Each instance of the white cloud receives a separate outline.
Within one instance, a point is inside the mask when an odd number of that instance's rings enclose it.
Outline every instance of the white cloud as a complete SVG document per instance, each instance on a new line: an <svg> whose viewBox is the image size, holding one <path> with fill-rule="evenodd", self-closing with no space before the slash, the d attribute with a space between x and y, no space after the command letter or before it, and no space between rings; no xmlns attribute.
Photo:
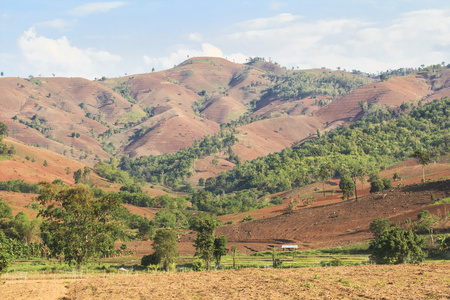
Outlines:
<svg viewBox="0 0 450 300"><path fill-rule="evenodd" d="M301 16L295 15L288 13L283 13L273 17L265 18L258 18L245 21L238 23L236 27L246 30L258 30L266 28L275 28L286 24L301 18Z"/></svg>
<svg viewBox="0 0 450 300"><path fill-rule="evenodd" d="M270 8L273 10L279 10L287 5L285 4L287 3L280 2L282 1L275 0L271 0L270 4Z"/></svg>
<svg viewBox="0 0 450 300"><path fill-rule="evenodd" d="M70 13L68 14L75 16L82 17L98 13L104 13L127 4L127 2L121 1L115 1L111 2L101 2L89 3L76 7L68 12Z"/></svg>
<svg viewBox="0 0 450 300"><path fill-rule="evenodd" d="M154 67L159 70L171 68L176 65L182 62L188 58L195 57L201 57L205 56L212 57L220 57L229 59L229 60L242 63L245 62L246 56L240 53L232 54L228 55L224 55L221 49L211 44L207 43L201 43L201 50L184 47L179 48L178 50L173 52L167 56L162 57L152 58L146 55L143 56L144 63L150 67Z"/></svg>
<svg viewBox="0 0 450 300"><path fill-rule="evenodd" d="M300 15L282 14L267 18L254 19L238 23L228 29L227 33L213 38L212 42L218 46L225 52L234 52L238 50L251 56L257 56L270 57L282 65L289 67L309 68L322 66L335 68L339 66L348 70L357 69L368 72L375 72L385 70L389 68L414 67L423 64L433 64L448 60L450 53L450 12L445 10L424 10L407 13L389 22L375 23L357 19L332 19L309 21L305 21Z"/></svg>
<svg viewBox="0 0 450 300"><path fill-rule="evenodd" d="M48 76L53 73L59 76L79 76L89 78L99 77L105 75L112 71L116 63L120 62L123 58L105 51L99 51L89 48L85 49L81 49L71 45L68 39L64 36L58 39L52 39L42 36L38 36L34 28L31 28L20 37L18 44L25 61L23 61L23 68L31 74L41 74L44 76Z"/></svg>
<svg viewBox="0 0 450 300"><path fill-rule="evenodd" d="M188 39L192 41L201 42L202 38L202 35L199 33L191 33L188 35Z"/></svg>
<svg viewBox="0 0 450 300"><path fill-rule="evenodd" d="M72 26L73 23L69 21L58 18L50 21L41 22L37 24L36 23L36 27L41 27L52 28L61 30L65 30L71 26Z"/></svg>

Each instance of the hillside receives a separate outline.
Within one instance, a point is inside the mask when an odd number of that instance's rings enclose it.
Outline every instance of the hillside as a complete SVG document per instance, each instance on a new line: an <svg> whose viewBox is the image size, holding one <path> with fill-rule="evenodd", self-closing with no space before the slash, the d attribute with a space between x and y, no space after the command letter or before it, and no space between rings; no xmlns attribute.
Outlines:
<svg viewBox="0 0 450 300"><path fill-rule="evenodd" d="M370 79L348 73L323 69L299 71L286 70L277 65L257 59L248 64L236 64L221 58L198 57L190 59L171 69L165 71L114 78L103 78L92 81L80 78L0 78L0 102L3 108L0 112L0 121L8 125L10 137L27 144L42 147L92 166L97 157L103 159L115 154L133 157L171 153L192 145L195 141L220 132L220 124L238 121L245 116L263 118L251 122L237 123L235 128L239 133L239 143L232 147L243 161L279 151L315 134L318 128L323 132L361 117L361 101L372 107L376 104L397 107L404 102L416 102L421 99L430 100L450 94L446 84L450 79L450 72L446 70L433 70L392 78L385 82L374 82ZM292 90L289 82L295 82L297 90ZM359 87L362 82L370 83ZM337 83L342 85L333 90Z"/></svg>
<svg viewBox="0 0 450 300"><path fill-rule="evenodd" d="M217 229L217 235L225 235L230 245L237 245L240 252L249 253L257 251L270 251L273 245L278 247L283 244L297 244L300 249L312 249L337 247L362 242L372 238L368 225L375 219L381 217L390 219L394 223L401 223L410 218L413 222L417 220L417 214L424 209L429 210L432 214L440 216L443 220L440 225L447 230L450 226L450 220L445 212L450 211L450 204L432 206L431 193L438 199L450 198L450 179L441 181L431 182L423 184L414 184L382 193L366 195L358 198L357 202L353 199L349 201L335 200L337 201L319 200L312 206L301 206L293 211L286 210L286 204L271 208L275 213L275 217L266 211L261 214L258 220L223 226ZM181 249L189 254L193 249L191 244L195 234L183 235ZM242 216L253 215L258 216L258 211L239 214ZM445 175L449 177L450 171L447 167ZM230 219L231 215L223 219Z"/></svg>

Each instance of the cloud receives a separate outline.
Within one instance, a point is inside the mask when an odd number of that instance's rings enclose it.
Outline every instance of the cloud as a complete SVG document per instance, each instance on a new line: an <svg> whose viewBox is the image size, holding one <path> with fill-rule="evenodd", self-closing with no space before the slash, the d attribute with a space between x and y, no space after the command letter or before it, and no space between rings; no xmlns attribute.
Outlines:
<svg viewBox="0 0 450 300"><path fill-rule="evenodd" d="M202 35L199 33L191 33L188 35L188 39L192 41L201 42L202 38Z"/></svg>
<svg viewBox="0 0 450 300"><path fill-rule="evenodd" d="M282 1L275 0L271 0L269 7L273 10L279 10L287 5L285 4L287 3L280 2Z"/></svg>
<svg viewBox="0 0 450 300"><path fill-rule="evenodd" d="M24 69L33 74L41 74L44 76L48 76L53 73L59 76L79 76L89 78L99 77L105 75L112 71L116 63L120 62L123 58L105 51L99 51L91 48L85 49L81 49L71 45L68 39L64 36L58 39L52 39L42 36L38 36L34 28L31 28L19 38L18 44L24 59L22 62Z"/></svg>
<svg viewBox="0 0 450 300"><path fill-rule="evenodd" d="M266 18L259 18L247 20L236 24L238 28L246 30L259 30L267 28L275 28L286 24L301 18L301 16L295 15L288 13L284 13L272 17Z"/></svg>
<svg viewBox="0 0 450 300"><path fill-rule="evenodd" d="M224 52L233 53L237 50L250 56L270 57L282 65L289 67L307 68L324 66L331 68L341 67L349 70L358 69L367 72L376 72L390 68L411 67L439 63L446 60L450 53L450 12L446 10L421 10L403 14L396 19L376 23L358 19L350 19L342 18L307 21L299 15L281 14L266 18L253 19L238 23L228 28L224 34L213 37L210 41L220 47Z"/></svg>
<svg viewBox="0 0 450 300"><path fill-rule="evenodd" d="M240 62L240 63L245 62L246 56L240 53L231 54L225 56L221 49L209 43L202 43L200 46L201 50L197 49L182 47L168 55L163 57L152 58L146 55L143 56L144 63L150 67L154 67L159 70L171 68L176 65L191 57L200 57L204 56L213 57L221 57L226 58L233 61Z"/></svg>
<svg viewBox="0 0 450 300"><path fill-rule="evenodd" d="M84 17L93 14L100 13L104 13L127 4L127 2L121 1L115 1L111 2L101 2L89 3L76 7L68 12L70 15L80 17Z"/></svg>
<svg viewBox="0 0 450 300"><path fill-rule="evenodd" d="M39 22L41 23L36 24L36 27L41 27L52 28L61 30L65 30L71 26L72 26L73 23L69 21L61 19L58 18L51 21Z"/></svg>

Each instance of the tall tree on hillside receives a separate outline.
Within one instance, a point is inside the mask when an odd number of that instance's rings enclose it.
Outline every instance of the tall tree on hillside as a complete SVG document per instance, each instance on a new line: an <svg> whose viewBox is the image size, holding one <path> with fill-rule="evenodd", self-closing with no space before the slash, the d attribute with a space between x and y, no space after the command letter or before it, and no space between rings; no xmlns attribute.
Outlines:
<svg viewBox="0 0 450 300"><path fill-rule="evenodd" d="M197 237L194 242L194 245L196 249L195 255L204 260L206 265L206 269L209 270L210 268L210 263L214 256L214 242L216 237L215 234L215 230L220 224L216 217L208 215L201 215L203 216L198 216L193 220L191 228L197 232Z"/></svg>
<svg viewBox="0 0 450 300"><path fill-rule="evenodd" d="M179 256L177 240L177 234L175 231L168 229L161 229L156 232L154 239L153 248L155 251L155 255L160 258L163 264L165 271L169 271L171 264L175 263Z"/></svg>
<svg viewBox="0 0 450 300"><path fill-rule="evenodd" d="M39 182L43 189L41 194L38 199L44 209L38 214L43 217L45 221L42 227L42 237L44 242L51 251L54 256L63 256L65 261L70 264L75 263L79 270L83 262L95 254L108 254L113 250L114 242L118 235L119 228L113 217L114 213L120 208L120 200L113 196L108 195L100 199L92 198L92 194L87 187L83 185L79 185L75 187L62 188L47 182Z"/></svg>
<svg viewBox="0 0 450 300"><path fill-rule="evenodd" d="M214 249L213 254L216 261L216 267L220 267L221 260L222 256L226 254L226 250L227 240L226 236L222 235L214 240Z"/></svg>
<svg viewBox="0 0 450 300"><path fill-rule="evenodd" d="M339 184L339 188L341 189L343 194L342 197L343 201L346 197L348 201L350 197L353 196L355 187L354 181L348 176L343 176L345 177L342 177Z"/></svg>
<svg viewBox="0 0 450 300"><path fill-rule="evenodd" d="M422 181L425 182L425 173L424 171L425 165L428 165L430 161L430 156L428 152L420 150L416 150L413 155L413 157L418 159L418 161L422 166L423 176Z"/></svg>
<svg viewBox="0 0 450 300"><path fill-rule="evenodd" d="M323 167L319 170L318 175L319 177L323 183L323 196L325 196L325 178L326 180L329 174L328 170L325 168Z"/></svg>
<svg viewBox="0 0 450 300"><path fill-rule="evenodd" d="M2 142L3 138L4 137L8 136L8 128L6 124L2 122L0 122L0 142Z"/></svg>

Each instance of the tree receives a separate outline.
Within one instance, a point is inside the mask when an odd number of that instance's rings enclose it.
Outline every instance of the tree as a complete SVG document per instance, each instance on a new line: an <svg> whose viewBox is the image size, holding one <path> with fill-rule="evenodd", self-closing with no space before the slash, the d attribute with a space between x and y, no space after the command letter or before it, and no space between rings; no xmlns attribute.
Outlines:
<svg viewBox="0 0 450 300"><path fill-rule="evenodd" d="M419 263L427 256L423 249L425 242L424 240L411 230L406 230L396 227L382 233L376 238L370 241L373 251L370 258L378 264L390 264L413 263Z"/></svg>
<svg viewBox="0 0 450 300"><path fill-rule="evenodd" d="M80 169L76 171L75 171L73 175L73 176L75 183L76 184L80 183L82 178L82 170Z"/></svg>
<svg viewBox="0 0 450 300"><path fill-rule="evenodd" d="M383 218L377 218L371 223L369 227L375 238L379 237L381 234L389 230L391 225L391 221L389 219Z"/></svg>
<svg viewBox="0 0 450 300"><path fill-rule="evenodd" d="M204 214L206 215L198 216L193 219L191 228L197 232L197 237L194 242L194 245L196 249L195 256L197 256L201 259L205 261L206 269L209 270L210 268L210 262L214 256L214 248L215 234L215 230L220 224L216 217Z"/></svg>
<svg viewBox="0 0 450 300"><path fill-rule="evenodd" d="M153 248L155 251L155 256L160 258L161 261L165 270L165 271L169 271L171 264L175 263L179 256L177 241L177 234L175 231L168 229L161 229L156 232L153 243Z"/></svg>
<svg viewBox="0 0 450 300"><path fill-rule="evenodd" d="M0 244L0 275L5 272L10 265L12 260L11 255L7 252L5 248L4 249L1 242ZM4 233L0 231L0 243L4 237Z"/></svg>
<svg viewBox="0 0 450 300"><path fill-rule="evenodd" d="M345 177L341 178L339 185L339 187L342 191L343 195L342 197L343 201L346 197L348 201L350 197L353 196L355 187L355 184L352 179L348 176L343 176Z"/></svg>
<svg viewBox="0 0 450 300"><path fill-rule="evenodd" d="M222 256L226 254L226 250L227 240L226 236L222 235L214 240L214 253L213 251L214 258L216 261L216 267L220 267L221 260Z"/></svg>
<svg viewBox="0 0 450 300"><path fill-rule="evenodd" d="M378 192L392 188L392 185L390 179L386 178L381 178L379 174L378 173L374 173L369 176L369 180L371 188L370 189L370 193L374 193Z"/></svg>
<svg viewBox="0 0 450 300"><path fill-rule="evenodd" d="M91 170L88 166L84 166L83 172L82 175L83 182L86 183L90 182L90 174Z"/></svg>
<svg viewBox="0 0 450 300"><path fill-rule="evenodd" d="M323 196L325 196L325 179L328 177L328 173L329 174L327 169L323 168L322 167L319 171L318 175L321 180L322 182L323 180Z"/></svg>
<svg viewBox="0 0 450 300"><path fill-rule="evenodd" d="M45 160L44 159L43 166L47 167L48 165L47 161Z"/></svg>
<svg viewBox="0 0 450 300"><path fill-rule="evenodd" d="M3 138L4 137L8 136L8 128L6 124L2 122L0 122L0 142L2 142Z"/></svg>
<svg viewBox="0 0 450 300"><path fill-rule="evenodd" d="M238 251L238 247L236 245L232 245L234 246L231 246L231 250L233 257L233 269L235 269L235 259L237 251Z"/></svg>
<svg viewBox="0 0 450 300"><path fill-rule="evenodd" d="M114 242L117 237L119 232L119 228L113 217L120 207L120 201L114 196L108 195L100 199L92 198L92 193L85 185L79 185L75 187L62 188L47 182L39 182L43 189L41 194L38 198L43 208L39 215L43 217L45 221L41 227L42 233L41 235L45 244L51 251L53 256L58 256L63 255L65 261L70 265L74 262L79 270L83 262L93 255L100 254L104 255L109 253L113 250Z"/></svg>
<svg viewBox="0 0 450 300"><path fill-rule="evenodd" d="M0 198L0 219L6 218L7 219L13 219L13 216L11 207L6 202L2 201L2 198Z"/></svg>
<svg viewBox="0 0 450 300"><path fill-rule="evenodd" d="M419 222L418 227L429 232L432 246L434 246L434 239L433 234L434 228L439 220L439 218L440 217L431 215L429 211L427 210L422 210L418 215Z"/></svg>
<svg viewBox="0 0 450 300"><path fill-rule="evenodd" d="M430 157L429 153L426 152L421 150L416 150L413 155L413 157L418 159L418 161L422 166L423 176L422 181L425 182L425 173L424 171L425 165L428 165L430 161Z"/></svg>

